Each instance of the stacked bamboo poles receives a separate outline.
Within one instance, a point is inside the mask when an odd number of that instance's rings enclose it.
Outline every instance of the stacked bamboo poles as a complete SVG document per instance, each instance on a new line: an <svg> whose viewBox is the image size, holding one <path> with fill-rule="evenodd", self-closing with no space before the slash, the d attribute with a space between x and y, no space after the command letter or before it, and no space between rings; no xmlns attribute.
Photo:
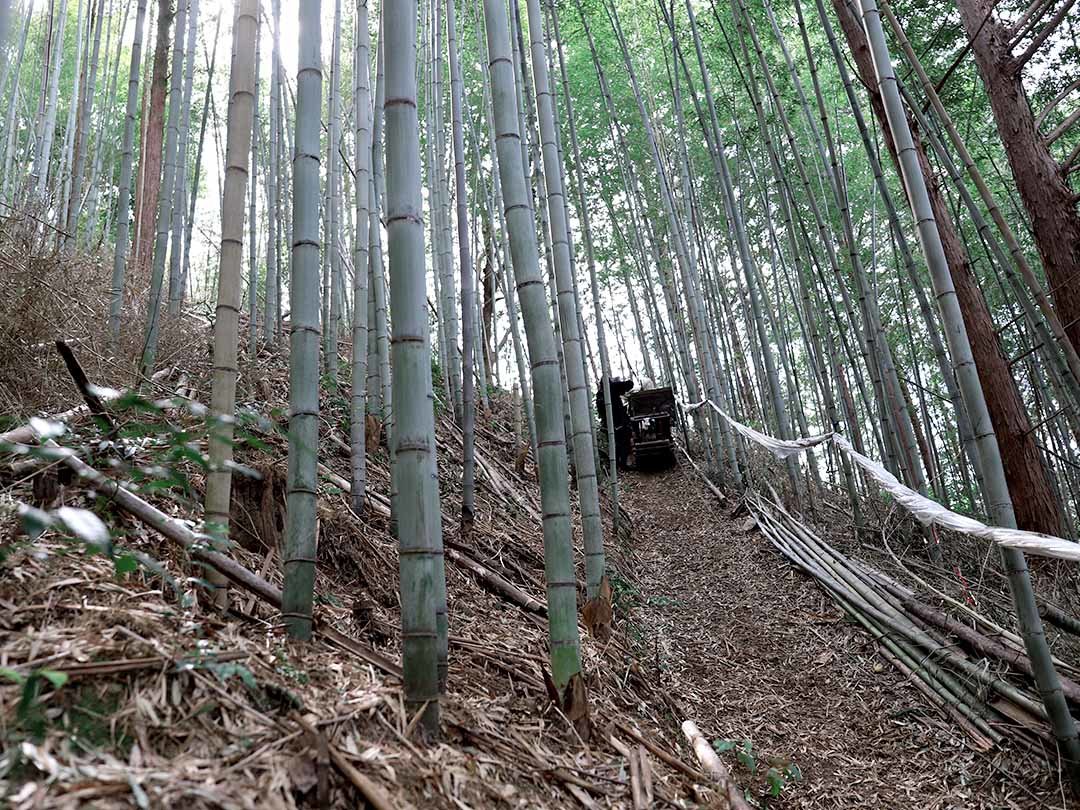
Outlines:
<svg viewBox="0 0 1080 810"><path fill-rule="evenodd" d="M1040 697L1030 691L1032 666L1017 638L987 636L953 619L919 600L913 591L863 563L847 558L771 498L749 493L745 501L763 535L785 557L820 583L838 605L878 641L882 655L973 737L987 745L1000 743L1007 737L1036 748L1054 740ZM1073 705L1080 705L1080 685L1063 679L1063 687ZM1012 680L998 674L1003 664L1008 666ZM971 656L957 648L957 640L971 650ZM997 666L985 666L978 658L992 660ZM981 624L994 627L986 618L978 617ZM1017 677L1025 681L1021 687L1014 682Z"/></svg>

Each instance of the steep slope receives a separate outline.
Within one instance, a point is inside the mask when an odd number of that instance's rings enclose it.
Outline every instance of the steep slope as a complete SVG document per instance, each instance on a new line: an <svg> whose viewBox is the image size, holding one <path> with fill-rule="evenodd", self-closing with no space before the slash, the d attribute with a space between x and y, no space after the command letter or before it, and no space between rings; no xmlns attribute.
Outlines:
<svg viewBox="0 0 1080 810"><path fill-rule="evenodd" d="M439 448L451 624L450 672L441 739L424 745L404 712L396 668L398 657L397 559L387 520L388 472L385 446L371 449L372 508L363 518L352 513L341 488L348 469L342 446L345 398L324 395L318 605L321 631L308 646L286 641L275 610L246 592L233 591L234 616L220 616L199 605L195 577L202 575L182 550L79 483L24 459L4 466L3 575L0 585L0 666L4 666L0 792L15 808L91 806L295 807L356 806L358 793L375 806L516 807L631 804L630 788L649 789L659 803L720 801L678 733L682 710L638 663L652 645L630 633L634 572L613 542L616 633L602 643L581 629L594 732L586 745L548 698L543 672L546 662L540 526L536 483L515 473L516 446L508 403L497 394L477 433L480 462L476 523L469 539L457 534L460 436L440 413ZM121 451L101 443L100 429L84 421L62 441L92 464L138 485L165 513L198 522L204 471L205 426L191 401L206 397L208 367L191 363L159 386L180 396L159 414L141 405L113 411L127 438ZM232 555L249 570L279 584L277 546L283 518L285 360L278 356L247 360L241 381L242 435L236 458L250 473L237 476ZM112 558L50 529L32 542L20 531L14 505L31 501L46 509L62 505L92 508L112 529Z"/></svg>

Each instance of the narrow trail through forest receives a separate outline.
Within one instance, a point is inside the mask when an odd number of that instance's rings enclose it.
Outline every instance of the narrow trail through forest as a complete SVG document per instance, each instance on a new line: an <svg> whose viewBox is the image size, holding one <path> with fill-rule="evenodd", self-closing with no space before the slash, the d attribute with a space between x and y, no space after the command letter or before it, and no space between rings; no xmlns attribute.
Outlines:
<svg viewBox="0 0 1080 810"><path fill-rule="evenodd" d="M723 755L738 782L762 797L768 767L794 762L802 773L768 806L818 808L982 808L1067 806L1060 788L1041 793L1005 773L1023 767L1003 751L975 752L962 733L938 714L893 668L883 663L869 637L854 626L811 579L787 564L756 529L744 530L745 517L728 518L734 504L719 504L685 466L662 473L629 473L622 480L622 497L636 524L631 553L637 558L644 609L642 638L656 640L646 671L685 704L685 711L710 739L750 740L757 763L755 778L732 750Z"/></svg>

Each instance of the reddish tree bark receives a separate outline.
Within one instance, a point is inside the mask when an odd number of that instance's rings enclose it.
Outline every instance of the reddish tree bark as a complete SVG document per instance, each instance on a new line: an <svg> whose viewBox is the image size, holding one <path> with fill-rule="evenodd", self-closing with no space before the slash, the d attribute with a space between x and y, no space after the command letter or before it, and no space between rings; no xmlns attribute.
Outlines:
<svg viewBox="0 0 1080 810"><path fill-rule="evenodd" d="M972 269L962 241L957 232L936 176L932 170L916 126L909 121L947 261L959 302L976 366L998 443L1018 525L1022 529L1058 534L1062 531L1061 514L1048 472L1036 443L1029 417L1007 360L1001 348L990 312ZM866 85L874 113L884 134L889 153L897 166L896 151L876 82L872 59L862 27L845 6L845 0L832 0L862 81Z"/></svg>
<svg viewBox="0 0 1080 810"><path fill-rule="evenodd" d="M1035 126L1034 114L1022 84L1022 68L1008 47L1009 32L991 12L995 0L956 0L967 36L973 39L972 51L988 95L996 123L1021 199L1030 219L1032 232L1043 264L1058 315L1074 348L1080 350L1080 218L1072 192L1061 169Z"/></svg>
<svg viewBox="0 0 1080 810"><path fill-rule="evenodd" d="M136 202L136 239L133 246L133 262L138 279L142 278L152 256L157 226L157 210L161 181L166 96L167 92L170 31L173 15L169 0L159 0L157 33L153 61L148 117L140 152L141 193Z"/></svg>

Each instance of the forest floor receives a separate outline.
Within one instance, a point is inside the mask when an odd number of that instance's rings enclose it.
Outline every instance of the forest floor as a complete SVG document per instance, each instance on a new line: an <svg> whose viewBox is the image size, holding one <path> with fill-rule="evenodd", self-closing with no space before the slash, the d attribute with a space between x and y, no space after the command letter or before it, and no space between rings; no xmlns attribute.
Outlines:
<svg viewBox="0 0 1080 810"><path fill-rule="evenodd" d="M877 655L872 639L854 626L812 580L788 564L744 517L729 517L735 504L720 504L686 466L662 473L632 473L623 478L623 503L636 520L632 546L645 605L637 631L655 647L649 674L660 679L661 689L677 696L708 738L733 740L735 748L724 755L736 781L759 797L769 793L766 777L770 767L787 774L781 795L768 806L819 808L981 808L1070 806L1055 772L1007 750L974 751L963 733ZM751 776L750 756L737 754L748 742L754 763Z"/></svg>

